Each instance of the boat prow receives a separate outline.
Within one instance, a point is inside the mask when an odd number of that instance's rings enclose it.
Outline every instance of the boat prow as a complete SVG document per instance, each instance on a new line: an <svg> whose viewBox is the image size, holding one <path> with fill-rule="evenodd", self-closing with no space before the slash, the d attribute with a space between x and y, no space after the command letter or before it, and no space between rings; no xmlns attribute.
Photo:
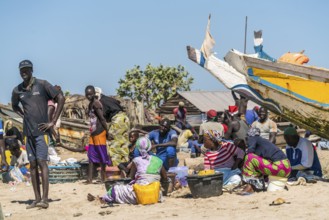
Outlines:
<svg viewBox="0 0 329 220"><path fill-rule="evenodd" d="M281 113L281 110L277 104L272 99L268 98L264 98L259 92L248 85L246 75L244 72L240 72L238 71L226 62L216 57L212 54L211 56L206 59L201 51L187 45L187 50L189 59L190 59L204 68L220 81L225 87L236 92L241 95L260 105L265 107L279 114Z"/></svg>

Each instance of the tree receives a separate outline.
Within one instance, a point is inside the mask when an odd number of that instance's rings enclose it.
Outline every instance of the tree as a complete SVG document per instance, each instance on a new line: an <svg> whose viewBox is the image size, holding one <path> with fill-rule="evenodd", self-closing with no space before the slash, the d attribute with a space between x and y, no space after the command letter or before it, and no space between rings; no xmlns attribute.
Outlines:
<svg viewBox="0 0 329 220"><path fill-rule="evenodd" d="M178 91L190 91L190 86L193 82L193 77L189 77L189 73L185 70L183 66L179 65L176 67L165 67L162 65L155 67L151 66L149 63L143 71L140 66L136 66L132 69L128 70L125 75L125 78L119 80L119 87L117 90L118 95L121 97L129 97L132 99L136 99L140 101L144 101L147 108L151 108L155 109L174 95Z"/></svg>

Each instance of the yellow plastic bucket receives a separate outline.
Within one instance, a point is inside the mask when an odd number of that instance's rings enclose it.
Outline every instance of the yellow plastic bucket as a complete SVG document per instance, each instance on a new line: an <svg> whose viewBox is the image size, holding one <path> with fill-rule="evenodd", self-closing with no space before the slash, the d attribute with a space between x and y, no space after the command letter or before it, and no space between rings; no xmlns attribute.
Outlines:
<svg viewBox="0 0 329 220"><path fill-rule="evenodd" d="M134 184L133 187L134 190L136 195L138 205L139 204L147 205L149 204L153 204L157 203L159 199L160 187L160 182L153 182L153 183L146 185L142 185Z"/></svg>
<svg viewBox="0 0 329 220"><path fill-rule="evenodd" d="M270 192L284 190L285 187L287 182L287 178L274 176L269 176L269 184L267 190L268 191L272 191Z"/></svg>

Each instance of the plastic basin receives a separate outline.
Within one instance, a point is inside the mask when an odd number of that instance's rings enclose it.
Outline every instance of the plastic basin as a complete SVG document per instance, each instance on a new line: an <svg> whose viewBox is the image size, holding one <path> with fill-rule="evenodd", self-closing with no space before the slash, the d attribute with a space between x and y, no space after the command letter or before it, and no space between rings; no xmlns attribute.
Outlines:
<svg viewBox="0 0 329 220"><path fill-rule="evenodd" d="M223 184L223 174L221 173L215 173L217 174L203 176L195 175L191 175L187 176L187 179L188 185L192 194L193 198L207 198L216 196L220 196L223 192L222 190Z"/></svg>

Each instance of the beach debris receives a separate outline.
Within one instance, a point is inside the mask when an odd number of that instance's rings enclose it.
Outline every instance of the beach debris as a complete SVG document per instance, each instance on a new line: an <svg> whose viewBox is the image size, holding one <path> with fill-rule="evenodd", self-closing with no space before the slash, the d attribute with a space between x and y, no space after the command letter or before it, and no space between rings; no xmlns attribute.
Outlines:
<svg viewBox="0 0 329 220"><path fill-rule="evenodd" d="M12 216L12 213L6 213L5 212L4 217L8 217Z"/></svg>
<svg viewBox="0 0 329 220"><path fill-rule="evenodd" d="M77 213L73 214L73 217L78 217L84 215L81 213Z"/></svg>
<svg viewBox="0 0 329 220"><path fill-rule="evenodd" d="M108 215L112 213L112 211L102 211L98 213L99 215L103 216Z"/></svg>
<svg viewBox="0 0 329 220"><path fill-rule="evenodd" d="M305 186L307 182L305 178L304 177L300 177L296 180L298 181L291 181L293 182L289 181L288 180L287 185L292 186L302 185Z"/></svg>
<svg viewBox="0 0 329 220"><path fill-rule="evenodd" d="M285 199L281 198L278 198L274 200L274 202L273 200L271 204L268 205L272 206L275 206L285 204L290 204L290 202L286 202Z"/></svg>

